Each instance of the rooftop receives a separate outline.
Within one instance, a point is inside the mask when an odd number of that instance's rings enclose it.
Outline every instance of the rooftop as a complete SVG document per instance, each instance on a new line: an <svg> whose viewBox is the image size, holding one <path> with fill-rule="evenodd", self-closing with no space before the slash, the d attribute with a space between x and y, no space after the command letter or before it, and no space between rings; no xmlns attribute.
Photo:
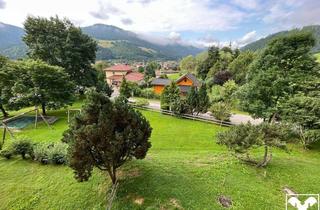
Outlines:
<svg viewBox="0 0 320 210"><path fill-rule="evenodd" d="M125 64L119 64L117 65L116 65L106 68L105 71L132 71L133 69L134 68L130 66Z"/></svg>
<svg viewBox="0 0 320 210"><path fill-rule="evenodd" d="M171 80L169 79L158 78L154 79L151 83L151 85L159 85L166 86L171 84Z"/></svg>
<svg viewBox="0 0 320 210"><path fill-rule="evenodd" d="M125 76L126 80L136 82L143 80L144 76L144 74L137 72L131 72L126 75Z"/></svg>
<svg viewBox="0 0 320 210"><path fill-rule="evenodd" d="M176 82L178 83L179 82L184 78L186 77L190 79L193 83L194 86L198 86L198 87L200 86L200 82L199 81L194 74L188 73L182 76L178 79L177 80Z"/></svg>

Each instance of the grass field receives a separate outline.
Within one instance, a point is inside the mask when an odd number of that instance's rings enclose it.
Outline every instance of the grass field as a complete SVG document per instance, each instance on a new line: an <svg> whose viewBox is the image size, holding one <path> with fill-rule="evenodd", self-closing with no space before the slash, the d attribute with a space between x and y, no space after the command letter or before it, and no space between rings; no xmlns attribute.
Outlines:
<svg viewBox="0 0 320 210"><path fill-rule="evenodd" d="M319 193L320 173L320 156L319 147L313 150L305 151L296 145L290 145L292 152L286 153L275 150L273 161L266 169L258 169L240 163L223 147L216 144L214 136L219 131L226 129L210 124L171 117L152 112L142 111L153 127L153 132L151 137L152 147L144 160L133 160L122 167L119 173L120 183L113 209L224 209L217 201L218 196L225 195L231 198L233 202L233 209L241 210L256 209L284 209L285 195L282 191L283 187L287 186L299 193ZM37 163L17 158L6 160L0 158L0 209L6 210L17 209L86 209L105 209L106 193L110 185L109 178L96 169L89 182L79 183L74 180L72 170L65 166L41 165ZM49 112L61 118L54 126L54 130L49 130L42 123L37 130L30 127L16 134L29 136L35 141L39 142L50 141L60 141L63 130L67 129L65 111ZM7 144L12 140L6 139ZM255 154L262 154L259 150Z"/></svg>
<svg viewBox="0 0 320 210"><path fill-rule="evenodd" d="M167 74L167 75L169 79L174 81L181 77L180 73L175 73L173 74Z"/></svg>

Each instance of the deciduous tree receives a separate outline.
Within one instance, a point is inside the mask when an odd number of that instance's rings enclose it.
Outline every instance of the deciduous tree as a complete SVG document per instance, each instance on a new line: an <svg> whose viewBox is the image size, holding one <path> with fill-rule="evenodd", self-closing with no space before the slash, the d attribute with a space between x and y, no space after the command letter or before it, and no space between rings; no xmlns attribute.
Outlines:
<svg viewBox="0 0 320 210"><path fill-rule="evenodd" d="M241 100L240 100L243 110L248 112L255 117L259 117L269 121L275 118L281 111L282 104L287 103L289 99L301 92L305 93L309 92L307 84L319 78L319 66L310 50L315 45L315 40L311 33L295 31L286 36L281 36L273 40L263 51L252 64L248 73L248 82L242 89L240 96Z"/></svg>
<svg viewBox="0 0 320 210"><path fill-rule="evenodd" d="M24 24L25 36L22 38L28 47L28 57L35 59L40 59L51 65L62 67L69 75L71 79L78 85L87 87L94 86L96 79L96 75L92 66L95 61L96 56L97 44L94 40L87 35L83 34L80 28L75 27L68 19L60 19L57 17L45 18L28 16Z"/></svg>
<svg viewBox="0 0 320 210"><path fill-rule="evenodd" d="M12 95L9 101L9 105L16 109L29 106L41 106L43 114L46 115L46 108L53 109L57 109L63 107L67 105L71 105L74 100L74 93L75 85L70 79L69 75L60 67L54 66L49 65L42 61L38 60L26 60L15 63L13 70L15 75L12 79L14 79L12 88L11 86Z"/></svg>

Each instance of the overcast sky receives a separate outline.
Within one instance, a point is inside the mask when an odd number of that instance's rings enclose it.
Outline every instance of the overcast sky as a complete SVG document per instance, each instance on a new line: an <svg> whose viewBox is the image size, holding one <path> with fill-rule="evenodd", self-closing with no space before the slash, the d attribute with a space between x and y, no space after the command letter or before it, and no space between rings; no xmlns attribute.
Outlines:
<svg viewBox="0 0 320 210"><path fill-rule="evenodd" d="M18 26L22 26L27 15L42 16L47 17L55 15L68 18L78 26L86 26L98 23L113 25L142 34L147 38L156 41L161 42L168 39L175 42L198 45L207 46L218 43L222 45L232 41L233 45L243 45L271 33L281 30L313 24L320 24L320 0L230 0L226 1L218 0L0 0L0 22Z"/></svg>

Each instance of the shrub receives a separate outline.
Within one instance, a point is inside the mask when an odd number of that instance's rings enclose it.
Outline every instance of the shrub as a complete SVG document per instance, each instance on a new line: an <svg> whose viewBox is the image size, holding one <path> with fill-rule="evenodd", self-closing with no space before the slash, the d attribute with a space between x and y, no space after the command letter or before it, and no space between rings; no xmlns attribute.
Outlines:
<svg viewBox="0 0 320 210"><path fill-rule="evenodd" d="M4 149L6 150L2 150L0 153L1 156L7 158L5 159L10 159L12 157L13 153L13 151L8 149Z"/></svg>
<svg viewBox="0 0 320 210"><path fill-rule="evenodd" d="M15 141L14 141L12 146L13 148L14 154L21 155L21 156L24 160L25 159L27 154L28 155L32 158L33 158L33 146L32 142L28 139L24 138L22 138Z"/></svg>
<svg viewBox="0 0 320 210"><path fill-rule="evenodd" d="M68 145L65 143L57 143L52 146L53 147L48 147L48 152L47 154L50 162L54 164L60 165L61 164L66 164L67 162L67 153Z"/></svg>
<svg viewBox="0 0 320 210"><path fill-rule="evenodd" d="M217 119L223 121L229 121L230 119L231 113L231 109L229 105L223 102L219 102L214 104L210 107L210 110L213 116Z"/></svg>
<svg viewBox="0 0 320 210"><path fill-rule="evenodd" d="M144 88L146 89L142 89L140 95L140 97L147 98L160 99L160 96L154 93L153 89L151 88Z"/></svg>
<svg viewBox="0 0 320 210"><path fill-rule="evenodd" d="M135 105L140 107L144 106L148 106L149 105L149 101L146 99L138 99L135 103Z"/></svg>
<svg viewBox="0 0 320 210"><path fill-rule="evenodd" d="M54 144L49 144L45 143L47 144L39 144L35 145L34 150L34 160L38 161L39 162L44 164L48 164L49 160L48 153L49 148L54 146L52 145Z"/></svg>
<svg viewBox="0 0 320 210"><path fill-rule="evenodd" d="M185 100L178 99L176 100L172 103L172 110L171 110L175 115L180 116L184 114L189 112L189 107L186 102Z"/></svg>

